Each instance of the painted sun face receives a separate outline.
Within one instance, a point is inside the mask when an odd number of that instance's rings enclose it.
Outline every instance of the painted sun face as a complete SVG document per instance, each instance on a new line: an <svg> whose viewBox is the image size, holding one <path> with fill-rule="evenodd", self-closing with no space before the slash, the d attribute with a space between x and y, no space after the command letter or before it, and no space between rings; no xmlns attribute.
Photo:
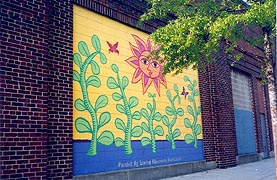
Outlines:
<svg viewBox="0 0 277 180"><path fill-rule="evenodd" d="M166 89L166 80L162 75L164 63L159 63L159 59L156 58L150 53L158 49L158 47L154 48L152 46L149 39L148 39L146 43L136 35L132 35L136 42L137 46L137 47L133 45L130 43L131 50L134 56L132 56L126 60L126 62L136 69L133 76L132 81L132 83L137 83L142 80L143 95L144 94L152 83L152 81L158 93L160 96L160 84L162 84Z"/></svg>
<svg viewBox="0 0 277 180"><path fill-rule="evenodd" d="M162 70L162 66L160 66L159 62L155 60L153 56L150 56L150 55L148 51L144 51L139 58L139 66L143 72L143 73L147 75L151 78L157 78L161 72Z"/></svg>

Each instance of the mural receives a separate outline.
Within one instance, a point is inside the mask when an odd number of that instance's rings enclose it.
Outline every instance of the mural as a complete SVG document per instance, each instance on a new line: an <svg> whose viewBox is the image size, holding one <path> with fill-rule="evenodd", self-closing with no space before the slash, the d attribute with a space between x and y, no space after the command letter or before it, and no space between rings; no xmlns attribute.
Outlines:
<svg viewBox="0 0 277 180"><path fill-rule="evenodd" d="M134 29L80 7L74 5L73 52L73 102L74 106L73 113L73 175L79 175L119 170L163 165L184 162L203 160L203 149L199 93L197 80L198 76L197 71L188 70L183 74L176 76L162 74L164 63L159 55L159 47L150 41L147 34Z"/></svg>

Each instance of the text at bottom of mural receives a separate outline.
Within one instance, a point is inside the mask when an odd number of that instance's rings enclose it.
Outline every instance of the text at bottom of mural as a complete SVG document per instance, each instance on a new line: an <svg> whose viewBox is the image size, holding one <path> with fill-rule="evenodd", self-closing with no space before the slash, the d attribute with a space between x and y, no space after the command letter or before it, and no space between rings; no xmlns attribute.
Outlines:
<svg viewBox="0 0 277 180"><path fill-rule="evenodd" d="M193 144L194 148L198 148L197 140L197 136L201 134L201 126L198 122L198 118L200 114L200 107L196 102L195 97L199 96L196 80L191 81L187 75L183 77L183 86L173 85L173 90L167 89L167 84L166 79L162 74L163 64L151 56L151 52L157 50L158 47L153 47L149 39L145 42L136 35L132 35L137 45L129 44L133 55L124 61L134 68L134 73L130 84L129 78L120 74L120 68L115 64L111 64L111 68L114 74L110 74L105 83L98 77L101 73L101 67L107 65L107 57L102 51L100 40L97 35L92 35L91 42L94 51L91 53L86 42L82 41L78 43L78 52L74 53L73 60L75 64L79 69L73 71L73 80L77 82L80 86L82 96L74 100L74 108L81 112L85 111L89 113L89 117L80 116L74 120L75 128L78 133L87 133L91 135L90 145L86 155L91 156L96 156L98 151L97 148L99 143L106 146L110 146L113 144L117 147L123 147L126 155L133 153L132 142L133 138L139 139L142 147L151 146L152 153L156 153L159 149L156 148L157 137L165 136L170 145L173 150L177 149L175 140L182 138L184 143ZM140 82L142 85L142 93L148 97L149 101L146 106L140 109L135 108L141 103L136 96L132 96L128 97L125 91L129 86ZM160 96L161 83L166 90L166 96L170 105L166 106L164 110L165 114L158 112L157 105L156 96ZM96 96L88 92L88 87L99 88L105 86L113 91L111 98L104 94L98 95L94 104L90 100L90 96ZM117 138L112 130L99 131L104 127L110 123L114 123L115 127L125 135ZM123 116L119 117L113 117L106 107L112 100L116 105L116 111ZM181 137L181 127L175 127L177 118L183 118L183 128L190 129L192 133L188 133ZM189 117L184 117L185 113L181 105L181 100L190 102L186 107ZM109 53L119 54L117 42ZM153 85L157 93L147 93L148 88ZM132 167L139 162L132 161ZM112 44L108 42L110 50L112 48ZM143 132L149 134L143 137ZM86 77L89 70L91 75ZM100 62L95 61L98 56Z"/></svg>

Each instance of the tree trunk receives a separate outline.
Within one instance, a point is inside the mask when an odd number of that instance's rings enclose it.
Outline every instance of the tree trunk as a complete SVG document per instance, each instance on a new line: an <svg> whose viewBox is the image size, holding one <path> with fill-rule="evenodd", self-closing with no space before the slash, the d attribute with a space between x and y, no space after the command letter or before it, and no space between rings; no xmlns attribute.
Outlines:
<svg viewBox="0 0 277 180"><path fill-rule="evenodd" d="M276 95L276 91L274 79L273 63L272 58L272 53L271 48L269 34L270 36L270 31L266 30L264 30L264 50L265 58L264 67L264 71L267 82L269 94L270 110L272 126L273 138L274 153L275 159L275 170L277 176L277 114Z"/></svg>

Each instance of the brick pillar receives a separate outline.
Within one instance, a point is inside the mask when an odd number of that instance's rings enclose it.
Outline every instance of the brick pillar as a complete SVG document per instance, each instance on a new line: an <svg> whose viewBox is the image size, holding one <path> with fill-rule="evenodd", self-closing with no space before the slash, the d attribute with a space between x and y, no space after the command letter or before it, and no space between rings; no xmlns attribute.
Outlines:
<svg viewBox="0 0 277 180"><path fill-rule="evenodd" d="M48 108L48 120L47 124L48 128L48 147L47 145L48 152L47 156L48 158L47 179L72 179L72 113L73 109L72 105L73 101L72 92L72 73L73 65L72 54L73 24L73 4L68 0L51 0L49 6L50 4L49 29L50 27L49 36L49 85Z"/></svg>
<svg viewBox="0 0 277 180"><path fill-rule="evenodd" d="M205 64L207 65L205 73L199 70L198 73L199 82L200 96L201 105L202 125L203 132L204 150L204 154L206 161L215 161L215 138L216 140L215 131L215 120L214 107L212 101L212 95L214 91L214 90L211 79L211 74L214 70L214 66Z"/></svg>
<svg viewBox="0 0 277 180"><path fill-rule="evenodd" d="M47 78L48 74L48 66L47 68L48 56L48 8L45 1L39 0L34 2L25 0L18 1L10 0L0 1L1 25L0 36L1 40L0 73L1 78L0 85L0 120L0 140L1 144L0 157L1 161L0 174L0 179L47 179L47 173L47 112L48 104L47 102L48 88Z"/></svg>
<svg viewBox="0 0 277 180"><path fill-rule="evenodd" d="M260 116L260 109L259 107L263 105L261 104L260 106L259 101L259 96L260 94L258 93L257 80L255 76L250 76L253 77L249 80L251 80L250 87L251 96L252 104L253 115L254 125L255 134L256 144L256 152L258 152L259 153L264 151L263 148L262 131L261 121Z"/></svg>
<svg viewBox="0 0 277 180"><path fill-rule="evenodd" d="M200 91L201 99L202 120L203 122L204 147L205 159L208 161L214 161L215 159L218 168L224 168L234 166L236 165L236 151L237 147L236 142L236 136L234 115L233 108L232 90L231 81L231 73L230 66L227 61L224 53L220 51L217 55L215 63L208 65L208 69L204 72L199 72Z"/></svg>

